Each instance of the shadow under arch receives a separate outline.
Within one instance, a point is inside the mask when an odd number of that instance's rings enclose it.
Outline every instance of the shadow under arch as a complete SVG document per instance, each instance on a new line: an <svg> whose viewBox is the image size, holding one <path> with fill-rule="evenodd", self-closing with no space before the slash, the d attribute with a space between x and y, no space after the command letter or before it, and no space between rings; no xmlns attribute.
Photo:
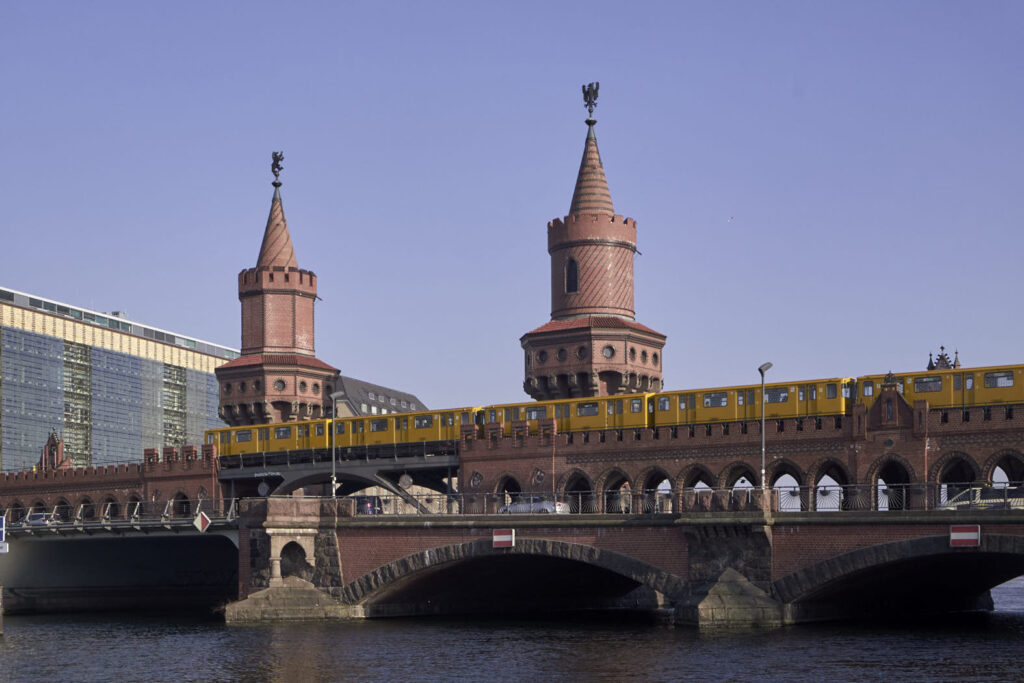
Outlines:
<svg viewBox="0 0 1024 683"><path fill-rule="evenodd" d="M452 613L471 611L527 611L538 608L558 608L577 609L588 604L565 604L566 590L602 589L599 601L612 601L641 588L673 600L684 593L685 583L680 577L643 561L612 551L574 543L539 539L517 539L514 548L493 548L490 538L433 548L397 559L364 575L342 587L339 597L346 604L363 606L367 617L405 614ZM531 566L551 579L562 575L567 581L548 584L538 581L534 571L523 571ZM574 571L550 573L551 566L572 567ZM472 572L476 580L467 581L462 574ZM474 588L483 593L473 593Z"/></svg>
<svg viewBox="0 0 1024 683"><path fill-rule="evenodd" d="M1024 573L1024 537L1001 534L983 534L978 548L950 548L948 535L940 535L887 543L854 550L800 569L772 583L772 594L789 606L789 617L794 621L818 621L831 619L937 613L991 608L990 589Z"/></svg>

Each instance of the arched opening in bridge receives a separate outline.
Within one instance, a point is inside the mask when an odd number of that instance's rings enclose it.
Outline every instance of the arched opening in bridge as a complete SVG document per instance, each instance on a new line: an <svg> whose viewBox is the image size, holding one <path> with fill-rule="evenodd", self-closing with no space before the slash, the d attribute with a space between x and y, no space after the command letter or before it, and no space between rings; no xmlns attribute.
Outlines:
<svg viewBox="0 0 1024 683"><path fill-rule="evenodd" d="M120 507L116 499L111 496L107 496L103 501L101 514L103 519L114 519L120 516Z"/></svg>
<svg viewBox="0 0 1024 683"><path fill-rule="evenodd" d="M939 485L939 503L943 504L968 489L977 482L978 474L976 467L971 463L965 454L957 453L946 462L938 476Z"/></svg>
<svg viewBox="0 0 1024 683"><path fill-rule="evenodd" d="M698 465L690 469L681 480L682 491L680 507L681 511L705 511L711 508L715 478L705 467Z"/></svg>
<svg viewBox="0 0 1024 683"><path fill-rule="evenodd" d="M522 493L522 488L518 481L514 478L510 476L505 476L499 483L497 489L498 499L497 503L499 507L511 504L517 501L520 497Z"/></svg>
<svg viewBox="0 0 1024 683"><path fill-rule="evenodd" d="M60 498L55 505L54 512L56 518L63 522L67 522L71 520L72 510L71 506L65 498Z"/></svg>
<svg viewBox="0 0 1024 683"><path fill-rule="evenodd" d="M573 514L592 513L597 512L594 500L593 488L592 484L582 472L576 472L569 479L566 484L565 491L565 498Z"/></svg>
<svg viewBox="0 0 1024 683"><path fill-rule="evenodd" d="M632 512L633 504L632 485L626 475L620 472L616 471L607 478L603 494L604 512L611 514L626 514Z"/></svg>
<svg viewBox="0 0 1024 683"><path fill-rule="evenodd" d="M281 574L282 578L293 576L309 581L312 578L313 568L307 561L306 552L299 543L292 541L284 545L281 551Z"/></svg>
<svg viewBox="0 0 1024 683"><path fill-rule="evenodd" d="M814 484L814 509L818 511L835 511L853 509L857 506L857 492L855 488L850 486L850 482L845 469L838 462L829 461L820 469L818 479Z"/></svg>
<svg viewBox="0 0 1024 683"><path fill-rule="evenodd" d="M12 522L20 522L25 516L25 509L21 502L16 500L11 505L8 511L9 514L8 519Z"/></svg>
<svg viewBox="0 0 1024 683"><path fill-rule="evenodd" d="M36 513L46 512L47 508L43 500L38 500L32 505L31 512Z"/></svg>
<svg viewBox="0 0 1024 683"><path fill-rule="evenodd" d="M176 517L187 517L191 515L191 503L184 493L180 492L174 496L172 504L172 514Z"/></svg>
<svg viewBox="0 0 1024 683"><path fill-rule="evenodd" d="M89 497L84 497L79 501L78 506L77 517L86 521L94 519L96 513L95 506Z"/></svg>
<svg viewBox="0 0 1024 683"><path fill-rule="evenodd" d="M906 468L895 460L889 460L879 471L876 484L877 502L876 509L881 510L900 510L907 509L909 502L909 491L910 477Z"/></svg>
<svg viewBox="0 0 1024 683"><path fill-rule="evenodd" d="M1001 473L1001 480L1011 487L1016 487L1024 485L1024 456L1014 451L1007 451L1000 456L996 462L991 477L993 484L998 482L997 475Z"/></svg>
<svg viewBox="0 0 1024 683"><path fill-rule="evenodd" d="M126 515L131 518L140 516L142 512L141 505L141 500L139 496L132 494L134 495L129 496L128 502L126 506Z"/></svg>
<svg viewBox="0 0 1024 683"><path fill-rule="evenodd" d="M799 512L806 509L806 504L798 481L791 473L784 473L774 480L772 487L776 501L775 507L778 512Z"/></svg>
<svg viewBox="0 0 1024 683"><path fill-rule="evenodd" d="M721 503L727 510L738 510L759 509L762 504L754 483L759 480L753 470L745 464L737 464L730 468L725 479L726 487L729 491L729 497Z"/></svg>
<svg viewBox="0 0 1024 683"><path fill-rule="evenodd" d="M641 513L669 513L673 512L672 495L672 485L667 473L660 469L656 469L647 475L641 483Z"/></svg>

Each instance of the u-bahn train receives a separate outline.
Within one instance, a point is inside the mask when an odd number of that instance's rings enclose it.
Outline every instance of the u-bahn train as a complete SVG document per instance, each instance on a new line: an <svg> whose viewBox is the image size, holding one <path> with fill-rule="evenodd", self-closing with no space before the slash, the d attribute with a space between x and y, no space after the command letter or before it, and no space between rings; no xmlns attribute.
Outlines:
<svg viewBox="0 0 1024 683"><path fill-rule="evenodd" d="M525 422L530 435L538 432L541 419L554 418L559 433L751 421L760 419L761 384L700 389L467 407L428 411L333 419L337 449L459 440L463 425L499 424L504 435L511 435L514 422ZM931 408L946 409L1024 403L1024 365L947 369L892 375L898 390L908 402L927 400ZM774 382L765 384L765 419L842 416L850 414L854 404L872 405L888 375L869 375L856 378L842 377L791 382ZM330 448L331 418L306 421L207 430L206 443L217 444L220 455Z"/></svg>

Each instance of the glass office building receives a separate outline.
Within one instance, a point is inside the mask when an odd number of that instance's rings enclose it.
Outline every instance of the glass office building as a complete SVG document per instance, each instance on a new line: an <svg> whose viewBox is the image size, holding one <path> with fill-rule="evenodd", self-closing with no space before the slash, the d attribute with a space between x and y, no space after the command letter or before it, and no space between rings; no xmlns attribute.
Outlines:
<svg viewBox="0 0 1024 683"><path fill-rule="evenodd" d="M224 425L218 418L218 386L213 369L238 355L238 351L133 322L118 314L106 314L78 308L7 289L0 289L0 472L30 469L39 462L41 451L52 430L64 439L64 454L77 466L141 461L143 449L202 444L204 430Z"/></svg>

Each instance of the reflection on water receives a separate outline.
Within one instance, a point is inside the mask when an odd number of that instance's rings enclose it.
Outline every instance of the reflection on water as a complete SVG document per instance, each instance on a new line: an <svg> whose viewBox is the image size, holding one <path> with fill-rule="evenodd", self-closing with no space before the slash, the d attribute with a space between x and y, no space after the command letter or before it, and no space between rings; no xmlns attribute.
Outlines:
<svg viewBox="0 0 1024 683"><path fill-rule="evenodd" d="M771 631L702 633L696 630L608 617L534 621L520 620L412 619L323 623L307 622L230 628L215 619L121 615L5 616L5 634L0 640L0 681L73 680L77 681L142 680L208 681L239 680L396 680L577 678L615 680L762 680L801 681L825 679L868 681L912 680L951 681L989 681L1019 677L1019 652L1024 642L1024 581L1021 577L993 591L997 612L895 624L833 624L793 627Z"/></svg>

